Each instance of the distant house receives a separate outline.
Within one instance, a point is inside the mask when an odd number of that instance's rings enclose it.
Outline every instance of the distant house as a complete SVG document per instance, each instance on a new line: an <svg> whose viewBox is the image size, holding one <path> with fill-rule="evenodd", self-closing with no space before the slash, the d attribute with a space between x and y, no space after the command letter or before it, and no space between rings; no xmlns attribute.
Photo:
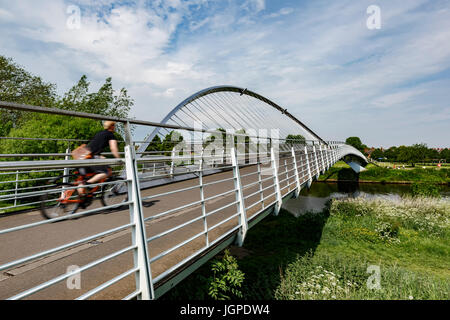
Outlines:
<svg viewBox="0 0 450 320"><path fill-rule="evenodd" d="M364 153L369 156L370 156L370 154L377 148L372 147L370 148L364 148Z"/></svg>

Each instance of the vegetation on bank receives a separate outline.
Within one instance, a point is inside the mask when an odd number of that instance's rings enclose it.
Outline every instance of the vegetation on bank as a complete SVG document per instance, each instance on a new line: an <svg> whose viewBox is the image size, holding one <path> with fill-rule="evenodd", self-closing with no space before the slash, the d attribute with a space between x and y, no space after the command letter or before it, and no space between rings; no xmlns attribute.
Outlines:
<svg viewBox="0 0 450 320"><path fill-rule="evenodd" d="M444 168L437 169L431 168L425 168L425 169L417 167L409 169L393 169L376 166L372 164L368 164L365 171L360 172L359 177L344 161L340 161L322 175L319 177L319 181L327 181L350 180L354 181L358 180L361 182L367 181L384 183L395 182L410 182L408 183L419 182L446 183L450 183L450 168Z"/></svg>
<svg viewBox="0 0 450 320"><path fill-rule="evenodd" d="M333 201L329 210L330 215L324 228L320 244L314 253L298 257L286 270L274 296L279 299L448 299L450 290L450 272L448 265L450 254L450 204L448 200L435 198L413 197L398 201L382 199L367 199L359 198ZM379 287L368 286L372 273L369 266L379 269Z"/></svg>
<svg viewBox="0 0 450 320"><path fill-rule="evenodd" d="M297 218L282 209L278 217L269 216L251 229L242 248L232 248L231 253L237 256L238 269L245 275L239 291L245 300L275 299L291 300L319 299L448 299L450 290L450 272L448 265L450 254L450 204L448 199L417 197L406 197L398 201L379 199L370 200L361 198L332 201L327 209L320 213L307 213ZM213 299L208 294L211 265L207 264L166 294L162 299ZM231 299L240 299L236 295Z"/></svg>
<svg viewBox="0 0 450 320"><path fill-rule="evenodd" d="M402 146L393 146L387 149L379 148L368 148L368 146L362 143L359 137L348 137L345 142L354 147L366 156L376 161L391 162L399 162L411 164L413 167L419 163L431 162L434 163L439 162L450 163L450 148L443 148L439 150L435 148L430 148L424 143L417 143L410 146L400 145Z"/></svg>

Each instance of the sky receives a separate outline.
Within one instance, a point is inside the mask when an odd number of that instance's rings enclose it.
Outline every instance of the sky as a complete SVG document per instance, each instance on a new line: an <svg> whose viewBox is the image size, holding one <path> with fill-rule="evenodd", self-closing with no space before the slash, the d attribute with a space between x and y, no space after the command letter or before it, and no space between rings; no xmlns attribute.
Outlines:
<svg viewBox="0 0 450 320"><path fill-rule="evenodd" d="M18 1L0 0L0 54L13 58L15 62L46 81L57 85L58 93L63 94L85 74L95 91L111 76L115 90L125 87L135 103L130 115L138 119L158 122L180 102L197 91L217 85L230 85L249 89L266 97L289 111L325 140L342 140L357 135L367 146L384 147L425 143L430 147L450 147L450 0L365 0L313 1L235 0L160 0L150 1L22 0ZM136 135L146 135L138 130Z"/></svg>

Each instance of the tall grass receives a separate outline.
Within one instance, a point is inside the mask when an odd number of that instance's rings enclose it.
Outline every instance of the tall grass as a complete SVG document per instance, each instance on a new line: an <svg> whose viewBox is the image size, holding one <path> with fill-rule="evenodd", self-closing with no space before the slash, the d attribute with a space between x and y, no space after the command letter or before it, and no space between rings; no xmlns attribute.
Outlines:
<svg viewBox="0 0 450 320"><path fill-rule="evenodd" d="M370 199L359 198L333 201L330 208L330 216L324 228L321 242L314 254L300 256L287 267L274 296L278 299L444 299L449 299L450 285L450 200L419 197L406 197L400 200ZM371 275L367 270L370 265L378 266L380 270L380 287L372 290L367 283Z"/></svg>

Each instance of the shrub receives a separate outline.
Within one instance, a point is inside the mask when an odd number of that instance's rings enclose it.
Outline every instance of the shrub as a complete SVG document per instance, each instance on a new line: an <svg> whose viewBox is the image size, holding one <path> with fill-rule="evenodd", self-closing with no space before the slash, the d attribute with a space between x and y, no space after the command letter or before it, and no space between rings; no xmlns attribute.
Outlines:
<svg viewBox="0 0 450 320"><path fill-rule="evenodd" d="M212 266L213 276L209 280L209 290L208 292L209 296L216 300L229 300L232 298L242 298L242 293L239 288L240 288L244 280L244 273L238 269L238 265L236 259L230 255L228 250L225 250L225 254L222 260L214 260Z"/></svg>
<svg viewBox="0 0 450 320"><path fill-rule="evenodd" d="M439 186L433 183L429 182L416 182L411 185L411 187L412 195L416 197L418 196L427 197L440 197L440 190Z"/></svg>

